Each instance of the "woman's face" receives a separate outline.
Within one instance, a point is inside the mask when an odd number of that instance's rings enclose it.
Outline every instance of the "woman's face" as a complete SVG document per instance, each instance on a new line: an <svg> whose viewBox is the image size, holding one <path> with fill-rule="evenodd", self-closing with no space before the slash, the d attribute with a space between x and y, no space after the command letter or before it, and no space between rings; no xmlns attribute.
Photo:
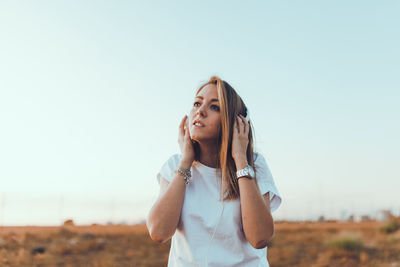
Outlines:
<svg viewBox="0 0 400 267"><path fill-rule="evenodd" d="M189 116L189 126L190 136L192 140L200 142L214 141L218 138L220 129L221 122L220 113L220 106L219 106L217 89L216 85L212 84L208 84L200 90L193 101ZM194 125L195 120L200 120L201 126Z"/></svg>

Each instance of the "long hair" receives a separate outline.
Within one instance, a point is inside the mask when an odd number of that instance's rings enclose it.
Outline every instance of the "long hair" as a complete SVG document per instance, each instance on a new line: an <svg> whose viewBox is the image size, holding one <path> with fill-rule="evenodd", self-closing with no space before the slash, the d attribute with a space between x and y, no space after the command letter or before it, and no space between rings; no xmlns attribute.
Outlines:
<svg viewBox="0 0 400 267"><path fill-rule="evenodd" d="M219 154L217 165L221 172L222 182L221 199L226 200L233 200L239 198L240 194L238 181L236 177L236 165L232 155L232 140L235 120L238 114L242 114L245 118L247 115L247 108L242 99L232 87L229 83L221 79L217 76L213 76L197 90L196 95L208 84L212 84L216 85L220 107L221 121L221 128L217 141L218 152ZM256 171L254 164L253 151L253 127L250 119L249 124L249 140L246 155L248 163ZM194 143L195 157L195 161L199 161L199 146L197 142Z"/></svg>

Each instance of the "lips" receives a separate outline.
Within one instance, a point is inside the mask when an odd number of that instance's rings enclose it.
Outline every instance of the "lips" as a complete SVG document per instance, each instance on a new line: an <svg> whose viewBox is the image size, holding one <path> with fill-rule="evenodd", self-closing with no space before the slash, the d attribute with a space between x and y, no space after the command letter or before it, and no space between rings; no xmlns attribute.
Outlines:
<svg viewBox="0 0 400 267"><path fill-rule="evenodd" d="M193 125L201 127L204 127L204 125L201 121L197 119L197 121L196 119L193 123ZM199 125L194 125L197 123L201 124Z"/></svg>

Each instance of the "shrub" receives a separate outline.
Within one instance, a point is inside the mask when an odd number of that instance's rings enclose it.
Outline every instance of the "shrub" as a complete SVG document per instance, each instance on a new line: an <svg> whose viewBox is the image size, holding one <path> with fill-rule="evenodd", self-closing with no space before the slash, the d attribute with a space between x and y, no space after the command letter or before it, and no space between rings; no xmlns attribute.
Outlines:
<svg viewBox="0 0 400 267"><path fill-rule="evenodd" d="M71 219L67 219L69 220L65 220L63 224L65 226L74 226L75 225L73 220Z"/></svg>
<svg viewBox="0 0 400 267"><path fill-rule="evenodd" d="M352 252L356 252L362 250L363 246L362 240L357 237L340 237L342 238L337 238L332 240L327 243L328 247L332 247L348 251Z"/></svg>
<svg viewBox="0 0 400 267"><path fill-rule="evenodd" d="M400 229L400 218L392 218L384 225L380 228L381 232L383 232L387 234L393 233Z"/></svg>

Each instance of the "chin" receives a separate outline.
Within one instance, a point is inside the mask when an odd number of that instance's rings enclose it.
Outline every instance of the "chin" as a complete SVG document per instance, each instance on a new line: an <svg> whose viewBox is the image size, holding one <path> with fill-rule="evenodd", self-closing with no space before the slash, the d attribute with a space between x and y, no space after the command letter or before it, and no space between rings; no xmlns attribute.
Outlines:
<svg viewBox="0 0 400 267"><path fill-rule="evenodd" d="M194 141L200 141L205 138L204 137L204 136L197 134L191 134L191 139Z"/></svg>
<svg viewBox="0 0 400 267"><path fill-rule="evenodd" d="M199 142L197 143L201 142L199 143L203 142L208 143L211 141L216 140L216 138L209 136L205 136L195 135L194 137L193 135L191 139L194 141Z"/></svg>
<svg viewBox="0 0 400 267"><path fill-rule="evenodd" d="M191 135L191 139L194 141L198 141L202 139L201 136L197 135Z"/></svg>

